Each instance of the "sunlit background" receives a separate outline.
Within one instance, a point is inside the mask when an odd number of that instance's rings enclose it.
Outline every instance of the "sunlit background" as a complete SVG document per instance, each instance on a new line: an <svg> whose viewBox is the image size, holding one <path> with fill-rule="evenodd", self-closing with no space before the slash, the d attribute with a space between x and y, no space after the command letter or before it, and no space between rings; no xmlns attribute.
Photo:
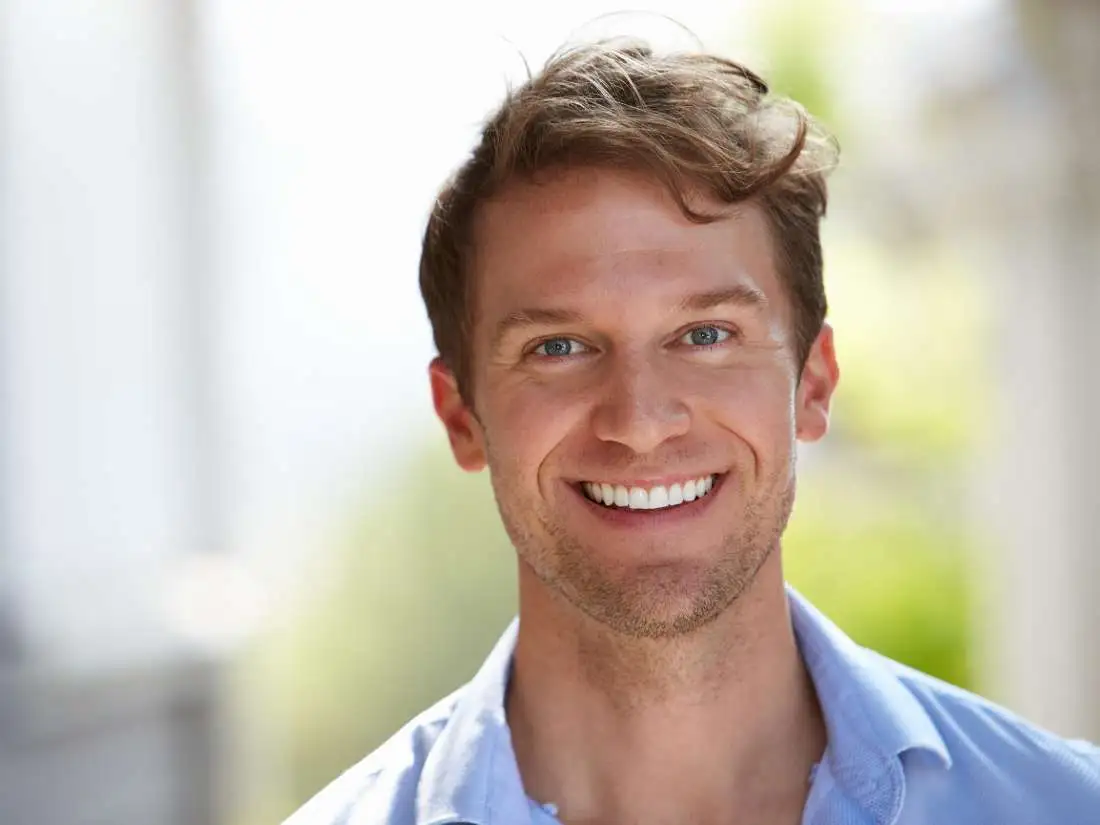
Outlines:
<svg viewBox="0 0 1100 825"><path fill-rule="evenodd" d="M435 190L471 147L480 121L505 90L567 39L642 33L667 48L693 48L692 36L657 14L599 16L626 6L669 14L711 49L748 63L823 119L844 147L825 230L827 283L843 376L830 438L802 454L799 499L784 549L789 579L860 642L1001 702L1062 734L1100 740L1100 159L1100 4L1089 0L887 0L395 3L267 0L0 0L0 824L15 825L273 825L419 710L468 679L514 611L514 564L484 478L461 475L430 412L425 367L434 350L415 280L420 234Z"/></svg>

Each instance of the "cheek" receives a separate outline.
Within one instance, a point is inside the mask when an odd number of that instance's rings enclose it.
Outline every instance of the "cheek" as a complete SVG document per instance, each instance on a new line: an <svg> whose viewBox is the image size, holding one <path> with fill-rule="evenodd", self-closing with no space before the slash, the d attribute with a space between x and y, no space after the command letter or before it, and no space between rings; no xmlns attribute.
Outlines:
<svg viewBox="0 0 1100 825"><path fill-rule="evenodd" d="M762 459L783 449L789 451L794 438L795 422L794 391L789 377L772 370L738 370L721 376L711 376L694 389L700 410L722 427L734 433L750 447Z"/></svg>
<svg viewBox="0 0 1100 825"><path fill-rule="evenodd" d="M486 395L491 401L487 404L483 414L492 460L510 473L536 478L556 448L574 431L585 416L586 402L558 387L552 388L531 382L523 382L509 385L505 384L490 388Z"/></svg>

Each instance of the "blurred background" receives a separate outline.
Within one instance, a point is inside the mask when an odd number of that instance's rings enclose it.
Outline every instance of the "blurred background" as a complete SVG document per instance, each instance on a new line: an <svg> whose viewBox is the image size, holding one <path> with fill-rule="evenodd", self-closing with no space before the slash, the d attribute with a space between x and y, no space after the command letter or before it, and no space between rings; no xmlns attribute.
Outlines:
<svg viewBox="0 0 1100 825"><path fill-rule="evenodd" d="M472 145L479 123L507 87L565 40L628 32L690 49L690 37L655 14L595 19L622 6L611 2L405 4L274 0L0 0L0 824L11 825L261 825L277 822L413 715L469 678L514 611L514 563L484 478L461 475L431 414L425 367L434 350L415 281L420 235L434 192ZM1100 204L1100 4L1090 0L809 0L802 2L671 0L628 5L672 15L712 49L756 66L779 92L795 96L836 133L844 150L825 230L827 283L843 375L831 437L802 454L799 499L784 549L789 579L860 642L1001 702L1063 735L1100 740Z"/></svg>

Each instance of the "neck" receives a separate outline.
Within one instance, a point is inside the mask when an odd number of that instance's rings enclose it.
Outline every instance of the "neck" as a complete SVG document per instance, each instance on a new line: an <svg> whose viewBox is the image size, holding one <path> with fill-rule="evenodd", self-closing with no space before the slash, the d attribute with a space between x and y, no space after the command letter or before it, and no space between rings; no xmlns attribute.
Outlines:
<svg viewBox="0 0 1100 825"><path fill-rule="evenodd" d="M772 554L749 587L721 617L696 632L668 640L625 638L537 590L537 582L521 582L520 626L506 707L514 746L527 793L537 800L557 804L565 822L657 822L798 821L808 788L809 770L824 749L825 733L817 698L796 646L777 552Z"/></svg>

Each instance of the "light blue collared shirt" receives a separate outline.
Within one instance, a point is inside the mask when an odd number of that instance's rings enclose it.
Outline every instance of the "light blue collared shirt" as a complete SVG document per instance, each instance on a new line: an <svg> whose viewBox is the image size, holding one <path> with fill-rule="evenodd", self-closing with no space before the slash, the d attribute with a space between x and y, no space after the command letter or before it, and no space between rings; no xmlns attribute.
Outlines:
<svg viewBox="0 0 1100 825"><path fill-rule="evenodd" d="M1100 749L1085 742L1063 740L1016 717L1003 708L860 647L790 587L787 595L799 648L813 680L826 722L828 743L821 762L816 767L801 823L808 825L1100 825ZM557 825L553 804L539 804L525 795L505 717L504 702L517 629L514 621L471 682L411 721L390 740L327 787L283 825Z"/></svg>

